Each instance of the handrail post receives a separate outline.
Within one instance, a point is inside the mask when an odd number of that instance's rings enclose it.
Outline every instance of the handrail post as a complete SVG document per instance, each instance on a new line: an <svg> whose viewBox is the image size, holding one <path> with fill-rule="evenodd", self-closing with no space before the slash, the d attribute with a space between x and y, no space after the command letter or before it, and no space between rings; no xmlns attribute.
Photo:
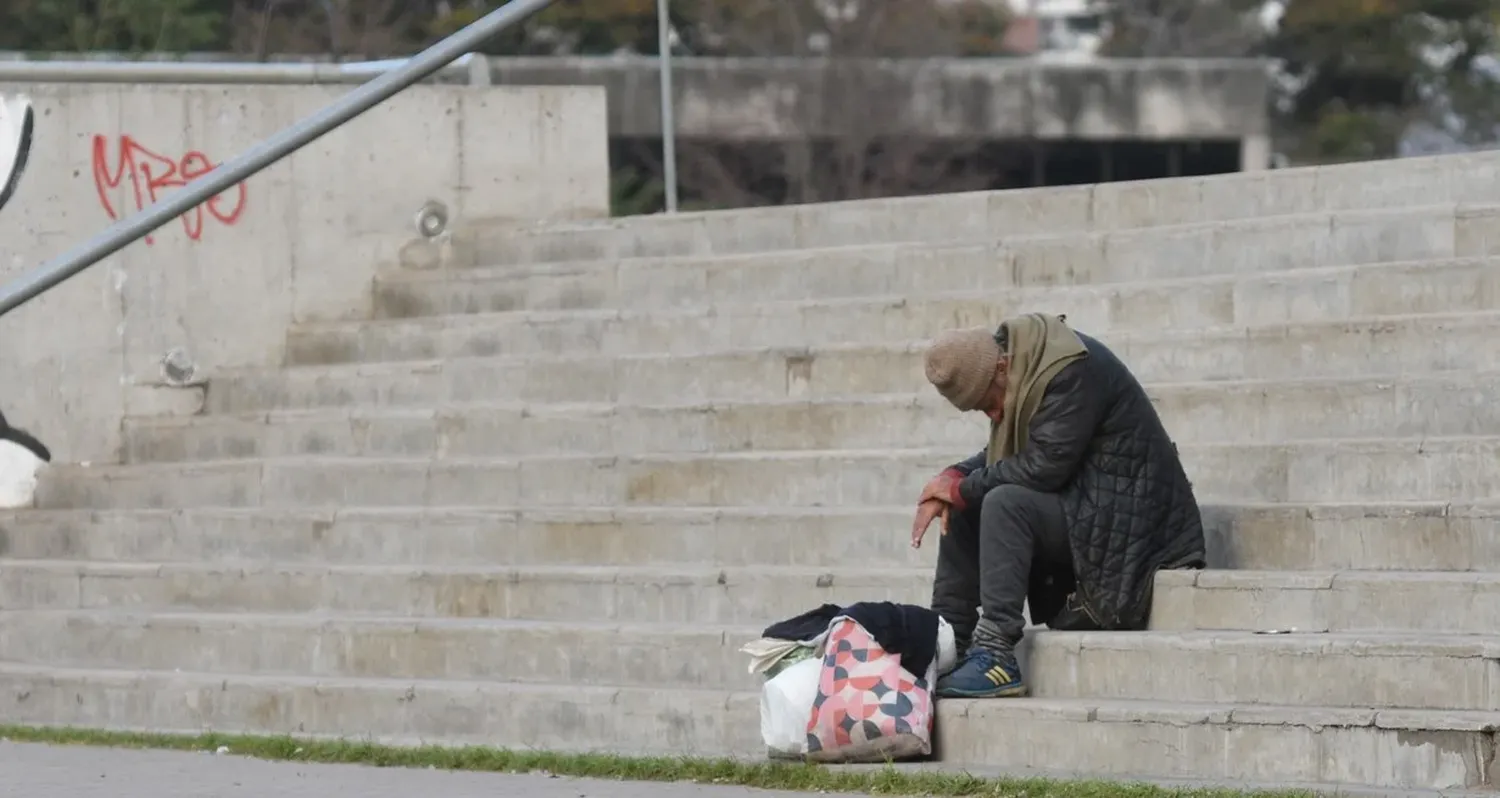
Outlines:
<svg viewBox="0 0 1500 798"><path fill-rule="evenodd" d="M395 67L365 83L314 114L277 133L140 212L112 224L89 241L62 254L0 288L0 317L10 312L195 207L243 181L465 55L501 31L549 5L553 0L513 0Z"/></svg>
<svg viewBox="0 0 1500 798"><path fill-rule="evenodd" d="M657 0L658 33L659 51L658 60L660 95L660 116L662 131L663 163L663 176L665 192L665 209L667 213L676 213L678 209L678 184L676 170L676 139L675 116L672 74L671 27L668 0Z"/></svg>

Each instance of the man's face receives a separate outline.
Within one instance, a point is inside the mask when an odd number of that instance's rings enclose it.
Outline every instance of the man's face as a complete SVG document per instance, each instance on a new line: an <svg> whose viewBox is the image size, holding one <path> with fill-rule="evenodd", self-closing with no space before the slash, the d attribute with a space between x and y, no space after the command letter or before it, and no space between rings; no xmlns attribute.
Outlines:
<svg viewBox="0 0 1500 798"><path fill-rule="evenodd" d="M981 411L994 423L999 423L1004 415L1004 402L1008 379L1009 357L1002 357L998 363L995 376L990 387L977 409Z"/></svg>

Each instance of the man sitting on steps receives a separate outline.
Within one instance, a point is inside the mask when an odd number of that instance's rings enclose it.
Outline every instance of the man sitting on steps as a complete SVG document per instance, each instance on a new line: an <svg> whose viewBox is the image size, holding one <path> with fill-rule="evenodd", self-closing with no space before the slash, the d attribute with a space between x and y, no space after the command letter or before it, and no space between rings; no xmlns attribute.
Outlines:
<svg viewBox="0 0 1500 798"><path fill-rule="evenodd" d="M1140 383L1106 346L1069 328L1062 317L1028 314L1003 323L996 331L980 328L945 333L926 352L926 378L960 411L982 411L992 420L987 449L943 471L924 487L913 527L912 544L916 548L933 520L943 519L932 606L954 629L960 651L968 650L956 669L938 681L939 697L995 697L1023 695L1027 691L1014 653L1023 633L1023 608L1029 596L1032 620L1055 629L1142 629L1147 624L1156 570L1205 567L1205 543L1199 509L1176 449Z"/></svg>

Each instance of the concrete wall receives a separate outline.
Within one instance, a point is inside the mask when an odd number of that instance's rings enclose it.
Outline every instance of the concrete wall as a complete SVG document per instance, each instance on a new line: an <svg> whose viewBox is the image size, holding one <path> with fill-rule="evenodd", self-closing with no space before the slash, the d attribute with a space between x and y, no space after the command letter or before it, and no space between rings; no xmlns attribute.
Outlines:
<svg viewBox="0 0 1500 798"><path fill-rule="evenodd" d="M1206 139L1244 140L1268 134L1268 79L1265 64L1254 60L1124 59L1068 64L1016 59L951 59L828 61L788 58L721 59L681 58L673 60L678 131L681 136L733 140L757 140L839 135L851 129L869 135L898 134L981 139L1083 139L1116 140ZM618 136L660 136L658 63L651 57L581 58L490 58L490 81L499 84L548 85L605 85L609 90L611 132Z"/></svg>
<svg viewBox="0 0 1500 798"><path fill-rule="evenodd" d="M672 60L678 131L681 136L733 140L761 140L837 134L852 129L861 133L973 138L1141 140L1190 139L1248 140L1268 135L1269 72L1266 62L1250 59L1095 59L1075 64L1016 58L857 59L678 57ZM440 78L506 85L599 85L608 88L610 129L615 136L650 137L660 136L659 63L655 57L628 55L605 57L489 57ZM49 61L179 61L191 64L240 63L243 57L226 54L23 53L0 50L0 75L24 65L39 70ZM325 63L330 59L305 56L273 56L275 63ZM340 79L327 72L320 79Z"/></svg>
<svg viewBox="0 0 1500 798"><path fill-rule="evenodd" d="M112 461L118 457L122 413L191 412L202 393L160 387L160 358L171 348L184 347L205 374L281 362L290 321L355 316L369 310L371 276L416 237L415 214L426 200L445 203L453 223L484 219L547 219L607 217L609 195L604 93L596 88L485 88L423 86L408 91L167 226L0 321L0 406L15 424L34 429L63 461ZM206 86L66 84L10 85L0 91L25 91L38 107L37 142L17 196L0 216L0 276L11 278L97 233L116 216L131 213L165 191L325 105L349 89L338 86Z"/></svg>

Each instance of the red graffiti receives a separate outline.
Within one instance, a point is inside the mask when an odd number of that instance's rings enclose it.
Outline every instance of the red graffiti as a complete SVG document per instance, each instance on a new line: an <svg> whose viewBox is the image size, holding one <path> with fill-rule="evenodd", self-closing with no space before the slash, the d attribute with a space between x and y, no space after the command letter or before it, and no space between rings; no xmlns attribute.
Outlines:
<svg viewBox="0 0 1500 798"><path fill-rule="evenodd" d="M181 187L217 168L203 152L192 150L175 160L147 149L129 135L120 135L117 140L117 158L113 170L110 165L109 137L96 134L93 138L92 157L93 178L101 204L111 219L118 220L122 215L110 200L110 190L118 188L128 176L136 210L142 210L154 203L168 190ZM205 226L205 213L227 226L233 226L244 213L248 197L245 183L240 183L233 188L207 201L180 216L188 238L194 241L200 240ZM149 235L144 239L148 245L153 243L153 238Z"/></svg>

